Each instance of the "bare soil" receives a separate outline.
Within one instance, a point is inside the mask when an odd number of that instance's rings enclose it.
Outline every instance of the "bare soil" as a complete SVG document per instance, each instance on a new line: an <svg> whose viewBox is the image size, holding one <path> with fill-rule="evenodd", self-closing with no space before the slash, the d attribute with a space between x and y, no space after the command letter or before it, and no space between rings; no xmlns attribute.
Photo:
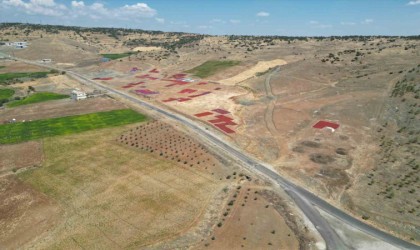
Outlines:
<svg viewBox="0 0 420 250"><path fill-rule="evenodd" d="M1 66L5 66L4 68L0 68L0 73L4 73L21 72L37 72L46 71L45 68L33 65L28 65L28 64L16 61L6 60L8 61L2 61L0 64Z"/></svg>
<svg viewBox="0 0 420 250"><path fill-rule="evenodd" d="M6 249L17 249L42 235L46 236L47 232L57 225L62 211L57 203L42 193L33 189L30 185L26 184L19 180L13 175L0 177L0 206L0 245Z"/></svg>
<svg viewBox="0 0 420 250"><path fill-rule="evenodd" d="M300 238L304 239L306 236L301 235L302 231L297 230L296 224L291 221L287 222L283 216L294 217L285 213L284 208L279 200L275 201L269 197L273 195L263 189L247 184L234 188L228 203L223 210L223 214L220 222L215 225L212 235L195 248L200 249L204 248L215 249L305 249L306 242L300 247ZM295 231L290 226L294 227Z"/></svg>
<svg viewBox="0 0 420 250"><path fill-rule="evenodd" d="M35 141L31 141L23 143L10 145L0 145L0 173L4 173L10 171L16 171L21 168L39 166L42 164L43 158L42 143Z"/></svg>

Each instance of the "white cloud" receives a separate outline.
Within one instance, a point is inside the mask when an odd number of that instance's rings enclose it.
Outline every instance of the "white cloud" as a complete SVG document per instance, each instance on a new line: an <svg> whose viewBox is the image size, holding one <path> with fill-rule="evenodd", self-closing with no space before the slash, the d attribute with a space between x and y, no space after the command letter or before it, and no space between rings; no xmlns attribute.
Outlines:
<svg viewBox="0 0 420 250"><path fill-rule="evenodd" d="M207 25L201 25L196 27L199 29L211 29L214 27Z"/></svg>
<svg viewBox="0 0 420 250"><path fill-rule="evenodd" d="M409 2L408 1L407 5L419 5L420 4L420 0L413 0Z"/></svg>
<svg viewBox="0 0 420 250"><path fill-rule="evenodd" d="M155 18L155 20L159 23L164 24L165 23L165 19L163 18Z"/></svg>
<svg viewBox="0 0 420 250"><path fill-rule="evenodd" d="M228 21L233 24L237 24L241 23L241 20L232 19Z"/></svg>
<svg viewBox="0 0 420 250"><path fill-rule="evenodd" d="M108 15L109 13L108 9L103 5L105 4L99 3L93 3L89 8L91 11L96 13L97 14Z"/></svg>
<svg viewBox="0 0 420 250"><path fill-rule="evenodd" d="M321 23L318 21L317 21L311 20L313 21L309 21L309 24L312 26L310 27L322 29L330 28L334 27L330 24L325 24Z"/></svg>
<svg viewBox="0 0 420 250"><path fill-rule="evenodd" d="M24 12L24 13L34 15L53 16L60 17L64 19L71 18L85 17L96 20L103 19L128 20L136 21L142 18L151 18L157 16L157 11L148 6L146 3L136 3L132 5L125 5L121 7L111 8L107 8L102 2L95 2L90 5L85 4L85 2L74 0L69 3L68 2L69 8L65 5L56 3L55 0L0 0L1 4L13 10ZM164 18L159 18L158 22L164 23Z"/></svg>
<svg viewBox="0 0 420 250"><path fill-rule="evenodd" d="M370 24L374 22L374 20L372 19L366 19L360 23L365 24Z"/></svg>
<svg viewBox="0 0 420 250"><path fill-rule="evenodd" d="M208 22L212 23L227 23L223 20L219 19L213 19Z"/></svg>
<svg viewBox="0 0 420 250"><path fill-rule="evenodd" d="M352 26L357 24L354 22L342 22L339 24L343 25Z"/></svg>
<svg viewBox="0 0 420 250"><path fill-rule="evenodd" d="M55 0L30 0L31 3L35 5L45 6L52 7L50 6L54 6L57 4L53 1Z"/></svg>
<svg viewBox="0 0 420 250"><path fill-rule="evenodd" d="M30 15L34 15L57 16L61 16L65 14L61 11L63 11L67 9L68 8L64 5L55 3L55 1L53 0L32 0L28 1L18 0L2 0L2 4L8 7L11 7Z"/></svg>
<svg viewBox="0 0 420 250"><path fill-rule="evenodd" d="M263 11L259 12L256 14L258 17L266 17L270 16L270 13Z"/></svg>
<svg viewBox="0 0 420 250"><path fill-rule="evenodd" d="M78 1L80 2L74 1L72 1L71 4L72 7L77 8L84 7L85 5L83 1Z"/></svg>
<svg viewBox="0 0 420 250"><path fill-rule="evenodd" d="M124 7L120 8L121 14L129 14L138 15L141 17L154 17L157 13L157 11L151 8L145 3L136 3L138 4L130 5L125 5Z"/></svg>

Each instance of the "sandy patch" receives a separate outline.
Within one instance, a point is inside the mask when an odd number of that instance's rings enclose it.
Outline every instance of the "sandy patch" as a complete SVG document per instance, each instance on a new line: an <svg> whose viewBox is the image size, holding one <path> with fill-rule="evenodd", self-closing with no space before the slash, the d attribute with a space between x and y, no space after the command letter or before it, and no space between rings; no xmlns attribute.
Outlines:
<svg viewBox="0 0 420 250"><path fill-rule="evenodd" d="M146 52L149 51L158 51L163 49L160 47L150 46L152 47L137 47L132 50L135 51Z"/></svg>
<svg viewBox="0 0 420 250"><path fill-rule="evenodd" d="M250 78L255 76L256 73L261 72L267 71L270 68L281 65L287 64L287 62L281 59L274 59L276 60L266 61L259 61L256 65L249 69L237 75L227 79L221 80L220 82L227 85L234 85Z"/></svg>
<svg viewBox="0 0 420 250"><path fill-rule="evenodd" d="M75 64L73 63L58 63L55 65L62 66L75 66Z"/></svg>

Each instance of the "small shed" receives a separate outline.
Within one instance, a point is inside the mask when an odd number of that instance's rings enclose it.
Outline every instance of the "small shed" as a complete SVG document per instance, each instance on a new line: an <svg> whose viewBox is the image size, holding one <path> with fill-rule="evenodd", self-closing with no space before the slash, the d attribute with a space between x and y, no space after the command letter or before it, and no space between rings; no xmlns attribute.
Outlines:
<svg viewBox="0 0 420 250"><path fill-rule="evenodd" d="M76 89L71 92L71 98L76 101L80 100L87 99L87 97L86 93L77 89Z"/></svg>

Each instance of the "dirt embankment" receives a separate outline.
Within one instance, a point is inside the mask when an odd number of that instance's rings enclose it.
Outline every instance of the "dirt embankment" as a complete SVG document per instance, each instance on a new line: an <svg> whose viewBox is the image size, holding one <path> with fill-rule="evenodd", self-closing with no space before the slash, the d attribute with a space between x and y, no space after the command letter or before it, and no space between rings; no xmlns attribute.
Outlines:
<svg viewBox="0 0 420 250"><path fill-rule="evenodd" d="M255 76L257 73L264 72L271 68L281 65L287 64L287 62L281 59L274 59L276 60L266 61L259 61L256 65L249 69L237 75L230 78L219 81L221 83L228 85L234 85Z"/></svg>

